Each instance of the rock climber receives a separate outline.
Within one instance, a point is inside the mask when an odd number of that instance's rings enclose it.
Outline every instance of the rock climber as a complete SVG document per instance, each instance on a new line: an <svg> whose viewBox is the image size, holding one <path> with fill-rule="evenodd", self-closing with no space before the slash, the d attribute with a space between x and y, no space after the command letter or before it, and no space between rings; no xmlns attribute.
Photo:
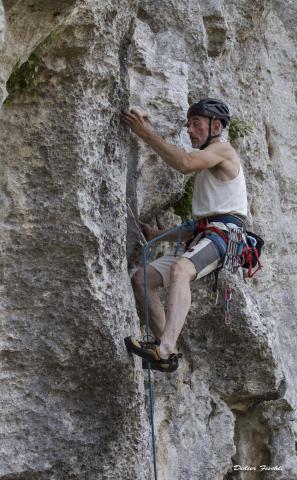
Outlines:
<svg viewBox="0 0 297 480"><path fill-rule="evenodd" d="M155 339L151 340L141 341L132 336L124 338L128 350L151 363L151 368L165 372L175 371L178 367L178 355L176 351L176 343L184 324L191 305L191 297L190 282L203 277L221 266L226 252L226 245L216 230L228 232L230 225L245 228L245 221L247 214L247 196L245 179L239 156L229 142L222 141L221 136L224 128L230 124L231 117L228 105L222 100L211 98L204 98L188 108L186 128L194 150L189 153L167 142L154 130L141 113L134 109L121 113L121 119L172 168L184 174L196 173L192 201L192 213L197 227L194 233L189 230L184 231L182 240L190 244L184 253L180 252L178 256L166 255L151 262L147 268L147 278L150 327ZM132 278L132 283L137 303L143 312L144 306L144 279L143 268L139 268ZM157 288L169 286L169 291L166 315L164 309L157 293ZM143 224L143 232L148 241L164 232ZM177 234L173 233L165 240L172 241L176 240ZM205 232L212 226L213 231ZM205 226L199 230L199 225Z"/></svg>

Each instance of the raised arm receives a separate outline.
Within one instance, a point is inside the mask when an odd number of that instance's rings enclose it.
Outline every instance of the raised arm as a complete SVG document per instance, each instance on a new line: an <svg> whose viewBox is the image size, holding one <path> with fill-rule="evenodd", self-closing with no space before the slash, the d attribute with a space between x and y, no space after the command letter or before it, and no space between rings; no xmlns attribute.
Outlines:
<svg viewBox="0 0 297 480"><path fill-rule="evenodd" d="M218 149L216 144L210 145L207 151L199 151L189 153L172 145L167 142L156 132L155 132L141 114L135 110L131 110L130 112L122 112L121 117L124 122L129 125L133 132L141 138L169 165L176 170L184 174L191 173L203 169L211 168L225 160L221 152L222 149Z"/></svg>

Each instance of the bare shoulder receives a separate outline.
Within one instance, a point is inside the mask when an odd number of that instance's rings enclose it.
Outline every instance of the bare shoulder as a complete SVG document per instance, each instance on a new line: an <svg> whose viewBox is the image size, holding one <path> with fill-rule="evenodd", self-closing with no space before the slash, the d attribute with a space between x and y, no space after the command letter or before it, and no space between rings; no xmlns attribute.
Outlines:
<svg viewBox="0 0 297 480"><path fill-rule="evenodd" d="M216 177L218 171L218 177L224 177L227 175L228 178L234 176L234 172L239 170L240 161L238 156L232 146L228 143L215 142L204 149L203 150L195 151L185 155L184 167L181 171L184 173L190 173L205 169L211 170Z"/></svg>
<svg viewBox="0 0 297 480"><path fill-rule="evenodd" d="M222 158L222 162L223 160L236 161L234 162L239 161L239 157L236 151L231 145L229 142L215 142L217 143L210 144L207 148L207 150L221 156Z"/></svg>
<svg viewBox="0 0 297 480"><path fill-rule="evenodd" d="M236 151L229 142L218 142L213 144L209 145L209 151L215 153L221 157L221 162L211 169L212 173L219 179L223 181L230 180L236 177L238 174L240 166L240 159Z"/></svg>

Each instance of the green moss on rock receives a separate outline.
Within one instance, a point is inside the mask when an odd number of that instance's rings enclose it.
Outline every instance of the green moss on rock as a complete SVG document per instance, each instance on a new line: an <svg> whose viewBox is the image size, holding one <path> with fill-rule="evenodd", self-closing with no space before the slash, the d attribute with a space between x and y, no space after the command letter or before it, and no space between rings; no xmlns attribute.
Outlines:
<svg viewBox="0 0 297 480"><path fill-rule="evenodd" d="M14 66L11 74L6 84L6 88L9 94L5 101L6 104L12 101L13 98L16 94L26 92L31 94L35 93L38 80L38 75L40 71L41 67L41 62L38 56L34 53L32 53L26 62L20 65L20 62L17 62Z"/></svg>
<svg viewBox="0 0 297 480"><path fill-rule="evenodd" d="M244 137L248 135L253 132L254 126L254 125L245 121L245 120L241 119L238 117L232 117L232 119L229 128L229 138L231 142Z"/></svg>
<svg viewBox="0 0 297 480"><path fill-rule="evenodd" d="M185 190L183 195L178 202L175 203L173 207L174 209L175 214L180 216L182 218L182 222L192 218L192 199L194 187L195 175L194 175L188 179L185 186Z"/></svg>
<svg viewBox="0 0 297 480"><path fill-rule="evenodd" d="M44 65L42 61L43 54L55 43L60 36L63 30L62 28L57 28L57 29L49 33L45 39L39 44L24 63L20 64L19 60L14 66L11 74L6 84L7 93L9 94L4 103L6 104L10 104L16 95L22 93L28 93L32 95L36 95L38 83L38 78Z"/></svg>

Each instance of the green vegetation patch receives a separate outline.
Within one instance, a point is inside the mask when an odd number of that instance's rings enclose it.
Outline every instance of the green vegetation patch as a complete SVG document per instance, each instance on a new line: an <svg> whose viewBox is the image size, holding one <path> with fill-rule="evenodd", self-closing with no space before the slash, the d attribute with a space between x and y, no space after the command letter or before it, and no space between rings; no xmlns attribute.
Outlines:
<svg viewBox="0 0 297 480"><path fill-rule="evenodd" d="M14 66L11 74L6 84L7 93L9 94L4 103L9 105L17 94L24 93L28 93L31 95L35 95L37 91L38 81L39 74L44 67L44 64L41 59L44 52L48 50L57 40L60 36L62 32L62 28L58 28L53 31L39 44L24 63L20 64L19 60Z"/></svg>
<svg viewBox="0 0 297 480"><path fill-rule="evenodd" d="M48 34L46 38L39 44L38 49L43 51L48 49L52 44L56 42L56 41L61 35L63 31L63 29L64 28L60 27Z"/></svg>
<svg viewBox="0 0 297 480"><path fill-rule="evenodd" d="M195 178L195 174L187 180L184 193L180 200L176 202L173 206L174 211L176 215L179 215L182 219L183 222L187 220L192 218L192 199L194 187Z"/></svg>
<svg viewBox="0 0 297 480"><path fill-rule="evenodd" d="M254 124L249 123L244 120L239 118L240 117L232 117L232 119L229 128L229 137L230 141L234 141L240 138L242 138L252 133L252 132L254 128Z"/></svg>
<svg viewBox="0 0 297 480"><path fill-rule="evenodd" d="M9 94L4 103L9 103L16 94L26 92L34 95L38 81L37 80L41 67L41 62L38 56L34 53L32 53L26 62L24 62L21 66L19 61L14 66L11 74L7 82L6 87Z"/></svg>

